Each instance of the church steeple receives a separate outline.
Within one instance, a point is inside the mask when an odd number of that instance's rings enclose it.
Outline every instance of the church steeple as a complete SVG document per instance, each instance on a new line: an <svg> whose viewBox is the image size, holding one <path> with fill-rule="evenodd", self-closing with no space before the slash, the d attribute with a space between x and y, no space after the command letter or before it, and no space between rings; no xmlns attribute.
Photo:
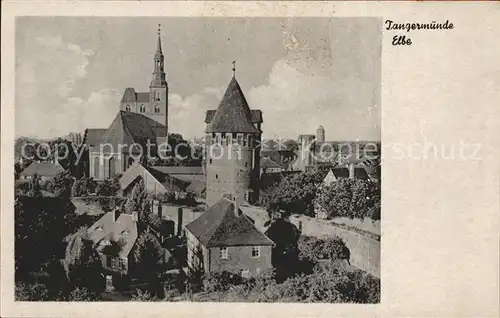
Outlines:
<svg viewBox="0 0 500 318"><path fill-rule="evenodd" d="M161 40L160 29L160 25L158 25L158 32L157 47L156 51L154 55L154 65L153 78L151 82L150 87L167 87L166 76L164 69L164 56L162 52Z"/></svg>

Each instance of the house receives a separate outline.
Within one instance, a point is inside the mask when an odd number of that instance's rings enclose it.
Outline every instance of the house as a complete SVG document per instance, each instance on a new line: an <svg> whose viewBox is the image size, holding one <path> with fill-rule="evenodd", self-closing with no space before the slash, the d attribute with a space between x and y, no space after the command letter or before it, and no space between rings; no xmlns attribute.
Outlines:
<svg viewBox="0 0 500 318"><path fill-rule="evenodd" d="M274 161L270 158L266 156L261 158L261 162L260 164L261 172L260 170L261 175L267 173L276 173L284 171L284 168L279 164Z"/></svg>
<svg viewBox="0 0 500 318"><path fill-rule="evenodd" d="M47 181L52 179L60 173L66 171L57 161L53 162L47 161L42 161L40 162L33 162L25 169L20 173L20 179L27 180L31 180L36 174L40 177L42 181Z"/></svg>
<svg viewBox="0 0 500 318"><path fill-rule="evenodd" d="M227 195L214 204L199 217L186 226L186 232L188 247L188 269L193 272L200 270L206 273L216 271L226 271L239 273L244 277L254 276L271 268L272 264L271 256L274 242L256 228L252 220L243 213L239 207L238 199Z"/></svg>
<svg viewBox="0 0 500 318"><path fill-rule="evenodd" d="M138 236L137 219L137 213L133 214L122 214L117 210L106 213L88 229L88 233L89 237L92 241L95 249L97 250L101 257L102 266L106 271L118 273L124 275L128 274L130 263L130 253L134 246Z"/></svg>
<svg viewBox="0 0 500 318"><path fill-rule="evenodd" d="M132 190L137 181L141 178L144 179L146 191L153 194L163 194L169 191L191 193L196 197L203 197L206 187L204 170L203 167L161 166L156 166L146 167L139 163L134 163L123 174L119 180L120 186L125 196L128 195Z"/></svg>

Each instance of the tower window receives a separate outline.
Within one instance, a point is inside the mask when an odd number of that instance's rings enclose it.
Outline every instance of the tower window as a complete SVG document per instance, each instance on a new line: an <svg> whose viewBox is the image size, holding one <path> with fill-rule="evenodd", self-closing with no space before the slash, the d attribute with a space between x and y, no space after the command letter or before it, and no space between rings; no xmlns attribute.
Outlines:
<svg viewBox="0 0 500 318"><path fill-rule="evenodd" d="M140 112L143 113L147 110L146 109L144 105L141 105L140 108Z"/></svg>
<svg viewBox="0 0 500 318"><path fill-rule="evenodd" d="M126 105L126 111L129 112L131 111L131 109L130 105Z"/></svg>
<svg viewBox="0 0 500 318"><path fill-rule="evenodd" d="M160 108L157 104L155 107L155 113L160 113Z"/></svg>
<svg viewBox="0 0 500 318"><path fill-rule="evenodd" d="M243 145L243 134L237 134L237 141L238 145Z"/></svg>
<svg viewBox="0 0 500 318"><path fill-rule="evenodd" d="M209 163L212 164L212 159L211 160L210 158Z"/></svg>
<svg viewBox="0 0 500 318"><path fill-rule="evenodd" d="M155 91L155 101L160 101L160 92L159 91Z"/></svg>
<svg viewBox="0 0 500 318"><path fill-rule="evenodd" d="M217 180L218 178L218 174L217 173L215 177L216 177Z"/></svg>

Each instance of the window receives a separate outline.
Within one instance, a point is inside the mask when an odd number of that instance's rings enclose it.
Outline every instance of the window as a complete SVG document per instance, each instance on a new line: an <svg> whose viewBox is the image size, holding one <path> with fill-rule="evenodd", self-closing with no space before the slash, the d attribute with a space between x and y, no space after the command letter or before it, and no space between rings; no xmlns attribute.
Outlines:
<svg viewBox="0 0 500 318"><path fill-rule="evenodd" d="M143 113L147 110L146 109L144 105L140 105L140 112Z"/></svg>
<svg viewBox="0 0 500 318"><path fill-rule="evenodd" d="M245 168L249 167L248 166L248 162L245 162Z"/></svg>
<svg viewBox="0 0 500 318"><path fill-rule="evenodd" d="M126 258L120 258L120 268L121 270L125 270L127 269L128 261Z"/></svg>
<svg viewBox="0 0 500 318"><path fill-rule="evenodd" d="M228 258L228 248L226 247L221 247L220 250L220 259L222 259L227 260Z"/></svg>
<svg viewBox="0 0 500 318"><path fill-rule="evenodd" d="M243 145L243 134L237 134L237 141L238 145Z"/></svg>
<svg viewBox="0 0 500 318"><path fill-rule="evenodd" d="M114 269L119 269L119 259L115 257L114 256L111 260L111 268Z"/></svg>
<svg viewBox="0 0 500 318"><path fill-rule="evenodd" d="M215 144L219 144L220 146L221 142L221 135L220 133L216 133L215 138Z"/></svg>
<svg viewBox="0 0 500 318"><path fill-rule="evenodd" d="M227 144L230 145L232 145L233 141L232 138L232 134L230 133L229 132L226 136L227 140Z"/></svg>
<svg viewBox="0 0 500 318"><path fill-rule="evenodd" d="M129 112L131 111L131 109L130 105L126 105L126 111Z"/></svg>
<svg viewBox="0 0 500 318"><path fill-rule="evenodd" d="M218 174L217 173L215 177L216 177L217 180L218 178Z"/></svg>
<svg viewBox="0 0 500 318"><path fill-rule="evenodd" d="M160 101L160 92L159 91L155 91L155 101Z"/></svg>
<svg viewBox="0 0 500 318"><path fill-rule="evenodd" d="M252 257L256 258L260 257L260 248L259 246L255 246L253 247L252 248Z"/></svg>
<svg viewBox="0 0 500 318"><path fill-rule="evenodd" d="M209 159L209 163L212 164L212 159Z"/></svg>
<svg viewBox="0 0 500 318"><path fill-rule="evenodd" d="M156 105L155 108L154 112L155 110L155 113L160 113L160 109L159 105Z"/></svg>

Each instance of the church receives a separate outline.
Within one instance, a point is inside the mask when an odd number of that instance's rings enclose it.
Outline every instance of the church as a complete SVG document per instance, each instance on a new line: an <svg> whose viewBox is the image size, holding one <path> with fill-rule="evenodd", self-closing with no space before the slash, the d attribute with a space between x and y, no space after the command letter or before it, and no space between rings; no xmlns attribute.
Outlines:
<svg viewBox="0 0 500 318"><path fill-rule="evenodd" d="M132 88L126 88L120 103L120 109L110 126L106 129L86 129L83 139L83 143L88 153L88 159L84 164L83 169L86 175L96 180L102 180L114 177L121 174L141 157L141 150L146 151L148 143L158 145L167 141L168 131L168 85L166 78L160 33L158 28L157 46L153 58L153 70L148 92L139 92ZM152 149L154 154L156 149Z"/></svg>

